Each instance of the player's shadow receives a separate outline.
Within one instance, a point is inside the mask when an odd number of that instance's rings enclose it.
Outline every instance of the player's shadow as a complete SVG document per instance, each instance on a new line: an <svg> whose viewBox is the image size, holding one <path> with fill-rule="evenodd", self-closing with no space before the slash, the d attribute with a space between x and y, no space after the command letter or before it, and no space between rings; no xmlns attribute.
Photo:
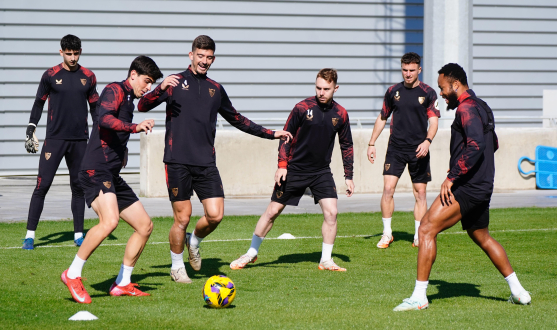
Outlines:
<svg viewBox="0 0 557 330"><path fill-rule="evenodd" d="M160 283L156 283L144 282L144 280L152 277L169 276L169 274L160 272L154 272L150 273L133 275L131 279L133 283L140 283L140 290L144 292L148 292L154 290L156 286L162 285ZM115 282L116 276L106 280L102 282L96 283L91 285L91 287L98 291L106 292L106 294L101 294L91 295L91 297L102 297L108 295L109 290L111 285Z"/></svg>
<svg viewBox="0 0 557 330"><path fill-rule="evenodd" d="M228 275L222 269L229 271L229 263L225 262L219 258L202 258L202 268L198 271L194 271L190 266L187 260L184 261L186 267L186 271L188 275L191 279L197 279L208 278L215 275ZM165 269L169 272L166 273L170 282L172 280L170 276L170 272L171 264L163 264L165 265L150 266L153 268ZM186 254L187 256L187 249Z"/></svg>
<svg viewBox="0 0 557 330"><path fill-rule="evenodd" d="M427 295L430 301L437 299L443 299L448 298L465 296L470 297L475 297L499 301L505 301L507 300L500 297L482 296L479 289L480 285L473 284L469 283L450 283L445 281L439 280L430 280L428 284L438 286L438 293L433 295Z"/></svg>
<svg viewBox="0 0 557 330"><path fill-rule="evenodd" d="M407 232L397 231L393 231L394 242L401 241L407 241L412 243L414 239L414 234L409 233ZM376 234L363 237L365 239L371 239L377 237L381 238L382 234L381 232L380 234Z"/></svg>
<svg viewBox="0 0 557 330"><path fill-rule="evenodd" d="M42 237L37 240L34 245L35 247L39 246L50 245L50 244L67 242L74 243L74 232L70 231L65 231L63 232L59 232L50 234ZM111 233L107 238L107 240L117 240L118 238ZM86 236L86 231L85 234Z"/></svg>
<svg viewBox="0 0 557 330"><path fill-rule="evenodd" d="M250 264L250 268L255 267L262 267L279 265L300 263L303 262L311 262L318 263L321 257L321 252L313 252L311 253L299 253L284 255L280 256L277 260L267 262ZM345 262L350 262L350 257L346 256L347 255L333 253L332 256Z"/></svg>

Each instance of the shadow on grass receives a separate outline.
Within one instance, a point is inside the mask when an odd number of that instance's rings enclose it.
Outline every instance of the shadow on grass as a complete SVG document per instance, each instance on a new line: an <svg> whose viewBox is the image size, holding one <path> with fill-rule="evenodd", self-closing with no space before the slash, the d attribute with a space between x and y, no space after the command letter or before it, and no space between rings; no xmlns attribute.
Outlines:
<svg viewBox="0 0 557 330"><path fill-rule="evenodd" d="M310 253L301 253L291 254L280 256L277 260L263 263L250 264L250 268L253 267L263 267L273 265L288 264L292 264L304 262L312 262L319 263L321 256L321 252L314 252ZM341 254L337 254L333 253L332 256L341 260L344 262L350 262L350 257Z"/></svg>
<svg viewBox="0 0 557 330"><path fill-rule="evenodd" d="M48 245L56 243L70 242L73 243L74 239L74 231L66 231L64 232L53 233L42 237L37 240L41 242L37 242L34 245L35 247ZM117 240L118 238L111 233L105 240ZM86 236L86 231L85 234Z"/></svg>
<svg viewBox="0 0 557 330"><path fill-rule="evenodd" d="M445 281L439 280L430 280L428 284L438 286L438 293L434 295L428 295L428 298L430 301L438 299L466 296L467 297L475 297L498 301L505 301L507 300L500 297L481 296L479 288L478 289L479 285L468 283L450 283Z"/></svg>
<svg viewBox="0 0 557 330"><path fill-rule="evenodd" d="M407 232L397 231L393 231L394 242L401 241L406 241L412 243L413 243L414 238L414 234L409 233ZM371 239L377 237L381 238L382 234L383 233L377 234L376 234L363 237L365 239Z"/></svg>
<svg viewBox="0 0 557 330"><path fill-rule="evenodd" d="M152 277L157 277L166 276L170 277L168 273L156 272L154 273L150 273L134 275L132 273L132 283L140 283L140 290L146 292L150 291L155 290L154 286L162 285L157 283L146 283L142 280L148 279ZM96 290L99 291L106 292L106 294L101 294L91 295L91 297L102 297L108 295L109 290L111 285L116 281L116 276L101 282L90 285Z"/></svg>

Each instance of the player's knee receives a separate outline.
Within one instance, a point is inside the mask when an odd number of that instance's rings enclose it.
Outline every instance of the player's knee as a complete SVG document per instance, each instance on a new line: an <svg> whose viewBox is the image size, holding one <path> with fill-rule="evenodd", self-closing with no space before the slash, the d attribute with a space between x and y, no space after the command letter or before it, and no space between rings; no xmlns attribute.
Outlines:
<svg viewBox="0 0 557 330"><path fill-rule="evenodd" d="M190 215L186 214L184 214L176 213L174 217L176 223L180 229L184 229L189 225L190 219Z"/></svg>
<svg viewBox="0 0 557 330"><path fill-rule="evenodd" d="M153 223L149 217L148 216L145 222L144 220L145 223L137 230L140 235L148 237L150 236L153 230Z"/></svg>
<svg viewBox="0 0 557 330"><path fill-rule="evenodd" d="M323 211L326 221L332 222L336 222L338 211L335 207L334 209L325 210Z"/></svg>
<svg viewBox="0 0 557 330"><path fill-rule="evenodd" d="M392 198L395 192L395 186L385 185L383 191L383 197L390 198Z"/></svg>
<svg viewBox="0 0 557 330"><path fill-rule="evenodd" d="M216 212L214 213L208 213L206 214L206 218L210 225L214 226L218 225L221 221L223 217L223 213L221 212Z"/></svg>
<svg viewBox="0 0 557 330"><path fill-rule="evenodd" d="M424 189L419 189L421 190L417 190L415 194L415 197L418 202L425 202L426 200L426 190Z"/></svg>
<svg viewBox="0 0 557 330"><path fill-rule="evenodd" d="M112 217L109 219L105 218L102 223L101 226L105 235L107 236L111 233L117 228L119 221L119 217Z"/></svg>
<svg viewBox="0 0 557 330"><path fill-rule="evenodd" d="M268 208L266 211L266 216L269 220L269 222L273 223L276 218L280 215L281 211L280 209L276 208Z"/></svg>

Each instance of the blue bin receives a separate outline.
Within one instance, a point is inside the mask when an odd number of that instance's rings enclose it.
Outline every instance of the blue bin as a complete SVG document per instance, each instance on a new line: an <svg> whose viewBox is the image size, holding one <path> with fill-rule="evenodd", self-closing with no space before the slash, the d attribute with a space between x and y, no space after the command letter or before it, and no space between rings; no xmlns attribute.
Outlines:
<svg viewBox="0 0 557 330"><path fill-rule="evenodd" d="M557 148L546 146L537 146L535 151L536 159L534 160L527 157L521 157L518 162L518 168L520 173L527 175L536 172L536 183L538 188L543 189L557 189ZM535 170L524 172L521 168L521 163L525 160L535 165Z"/></svg>

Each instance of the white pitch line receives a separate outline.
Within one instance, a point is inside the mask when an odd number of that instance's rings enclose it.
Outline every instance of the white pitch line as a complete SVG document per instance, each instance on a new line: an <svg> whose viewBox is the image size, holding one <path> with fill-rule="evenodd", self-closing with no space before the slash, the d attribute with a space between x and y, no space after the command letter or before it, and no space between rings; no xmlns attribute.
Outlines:
<svg viewBox="0 0 557 330"><path fill-rule="evenodd" d="M557 231L557 228L540 228L538 229L525 229L495 230L491 230L490 233L522 232L549 231ZM202 241L208 243L217 242L228 242L247 241L251 241L251 238L247 239L226 239L206 240ZM351 238L372 237L379 236L382 234L371 234L367 235L352 235L336 236L336 238ZM72 247L76 246L72 244L70 245L55 245L37 246L34 248L53 248ZM441 235L468 234L464 231L458 231L456 232L442 232L438 234ZM304 236L302 237L297 237L294 239L321 239L323 236ZM109 246L124 246L128 243L117 243L113 244L101 244L102 247ZM167 240L166 242L148 242L147 245L169 244ZM0 247L0 250L17 249L21 249L21 246L14 247ZM265 240L284 240L277 238L265 238Z"/></svg>

